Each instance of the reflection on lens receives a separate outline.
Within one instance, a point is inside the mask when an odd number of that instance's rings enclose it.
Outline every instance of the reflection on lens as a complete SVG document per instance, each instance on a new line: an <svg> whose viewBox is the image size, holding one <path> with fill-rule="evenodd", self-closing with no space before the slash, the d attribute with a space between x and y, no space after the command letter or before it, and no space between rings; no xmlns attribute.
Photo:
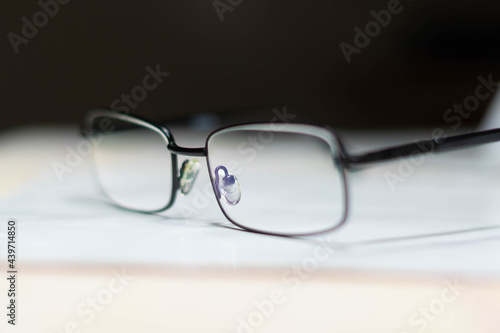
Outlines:
<svg viewBox="0 0 500 333"><path fill-rule="evenodd" d="M219 195L219 203L230 220L244 227L264 232L286 234L308 234L327 230L338 226L344 219L346 202L344 172L336 161L338 150L332 135L324 129L306 125L289 125L284 125L278 130L272 128L273 125L244 125L223 130L213 134L208 143L208 157L215 189L219 192L220 182L215 181L223 176L217 166L222 166L238 180L241 198L236 206L225 198Z"/></svg>
<svg viewBox="0 0 500 333"><path fill-rule="evenodd" d="M108 196L116 203L125 208L149 212L164 209L170 202L172 194L172 157L167 148L168 142L158 129L150 127L146 124L113 118L98 118L94 119L92 126L93 130L94 153L96 169L101 186ZM102 131L102 124L106 124L106 131Z"/></svg>

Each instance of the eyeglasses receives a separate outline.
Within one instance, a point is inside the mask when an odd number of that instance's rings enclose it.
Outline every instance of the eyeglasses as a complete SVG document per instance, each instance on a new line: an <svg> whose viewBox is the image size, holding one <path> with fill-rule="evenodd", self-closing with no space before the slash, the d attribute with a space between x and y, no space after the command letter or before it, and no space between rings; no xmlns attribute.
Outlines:
<svg viewBox="0 0 500 333"><path fill-rule="evenodd" d="M84 120L81 133L92 142L96 172L102 189L115 204L126 209L148 213L155 213L167 210L172 206L178 193L189 195L201 167L197 158L206 158L210 182L218 205L228 220L246 230L268 234L289 236L310 235L334 230L345 222L348 209L346 171L373 163L417 154L443 151L491 142L500 141L500 129L472 133L417 142L358 155L351 155L347 153L337 135L327 128L305 124L280 123L276 122L241 124L218 129L210 134L203 148L186 148L177 145L172 134L166 127L139 117L102 109L96 109L88 112ZM179 169L178 156L187 156Z"/></svg>

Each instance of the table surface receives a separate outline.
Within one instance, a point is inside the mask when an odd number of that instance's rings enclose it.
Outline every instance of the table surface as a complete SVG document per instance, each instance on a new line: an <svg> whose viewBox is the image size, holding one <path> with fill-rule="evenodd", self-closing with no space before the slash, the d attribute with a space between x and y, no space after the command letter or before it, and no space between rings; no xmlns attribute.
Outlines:
<svg viewBox="0 0 500 333"><path fill-rule="evenodd" d="M30 128L2 134L0 138L0 216L3 221L14 218L18 221L18 326L12 327L2 320L0 330L8 332L238 332L408 332L498 332L500 300L500 255L499 200L500 189L499 164L495 146L440 154L413 161L413 169L400 160L348 174L350 193L350 216L345 226L335 232L315 237L274 237L239 230L222 216L213 197L204 197L206 205L188 218L181 218L179 206L191 206L208 182L206 171L200 175L191 194L178 200L171 211L157 215L131 213L108 205L98 193L90 175L87 158L59 181L52 168L52 162L64 162L67 147L75 148L80 141L75 128ZM429 130L391 134L383 133L344 133L348 148L359 151L425 138ZM201 146L206 133L193 133L180 129L174 133L179 143L186 146ZM403 175L404 181L391 188L386 179L387 172ZM0 222L0 248L7 239L6 224ZM0 270L6 271L5 251L0 251ZM0 279L0 290L7 290L7 280ZM92 310L90 300L98 301L99 310ZM429 317L422 316L422 308L430 313Z"/></svg>

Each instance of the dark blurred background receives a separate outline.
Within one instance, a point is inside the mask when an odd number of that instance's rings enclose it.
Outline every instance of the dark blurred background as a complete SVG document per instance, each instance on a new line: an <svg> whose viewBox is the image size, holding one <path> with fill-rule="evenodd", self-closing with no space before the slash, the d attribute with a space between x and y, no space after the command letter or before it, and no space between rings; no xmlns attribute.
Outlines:
<svg viewBox="0 0 500 333"><path fill-rule="evenodd" d="M161 71L171 73L130 112L152 118L171 119L201 112L226 111L265 105L290 105L301 109L317 121L340 127L381 127L442 124L444 111L473 93L480 75L491 74L500 81L500 2L480 0L403 0L401 13L392 15L390 22L348 63L339 45L342 41L353 45L356 25L364 30L366 23L375 20L370 12L387 9L389 1L322 1L258 0L124 1L73 0L59 5L58 12L43 25L44 15L36 16L41 26L35 36L20 43L16 55L9 32L22 37L23 16L33 23L33 16L42 9L37 1L2 0L0 7L0 22L2 33L0 85L1 89L1 129L30 124L79 122L87 109L96 106L110 107L113 101L142 83L148 65L154 69L159 63ZM466 120L472 123L477 122L488 101ZM55 0L41 1L53 5Z"/></svg>

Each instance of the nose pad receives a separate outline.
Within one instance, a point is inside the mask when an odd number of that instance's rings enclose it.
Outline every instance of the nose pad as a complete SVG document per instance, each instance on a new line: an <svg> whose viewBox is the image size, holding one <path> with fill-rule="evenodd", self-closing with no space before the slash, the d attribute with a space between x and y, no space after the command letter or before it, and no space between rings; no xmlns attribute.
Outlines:
<svg viewBox="0 0 500 333"><path fill-rule="evenodd" d="M185 160L181 167L179 180L180 190L183 195L187 195L191 190L199 172L200 168L200 163L195 159L193 160Z"/></svg>
<svg viewBox="0 0 500 333"><path fill-rule="evenodd" d="M239 182L236 176L235 176L228 171L226 167L221 165L216 167L215 172L215 178L214 185L218 195L219 200L222 196L226 202L231 205L235 205L238 204L241 198L241 191Z"/></svg>

